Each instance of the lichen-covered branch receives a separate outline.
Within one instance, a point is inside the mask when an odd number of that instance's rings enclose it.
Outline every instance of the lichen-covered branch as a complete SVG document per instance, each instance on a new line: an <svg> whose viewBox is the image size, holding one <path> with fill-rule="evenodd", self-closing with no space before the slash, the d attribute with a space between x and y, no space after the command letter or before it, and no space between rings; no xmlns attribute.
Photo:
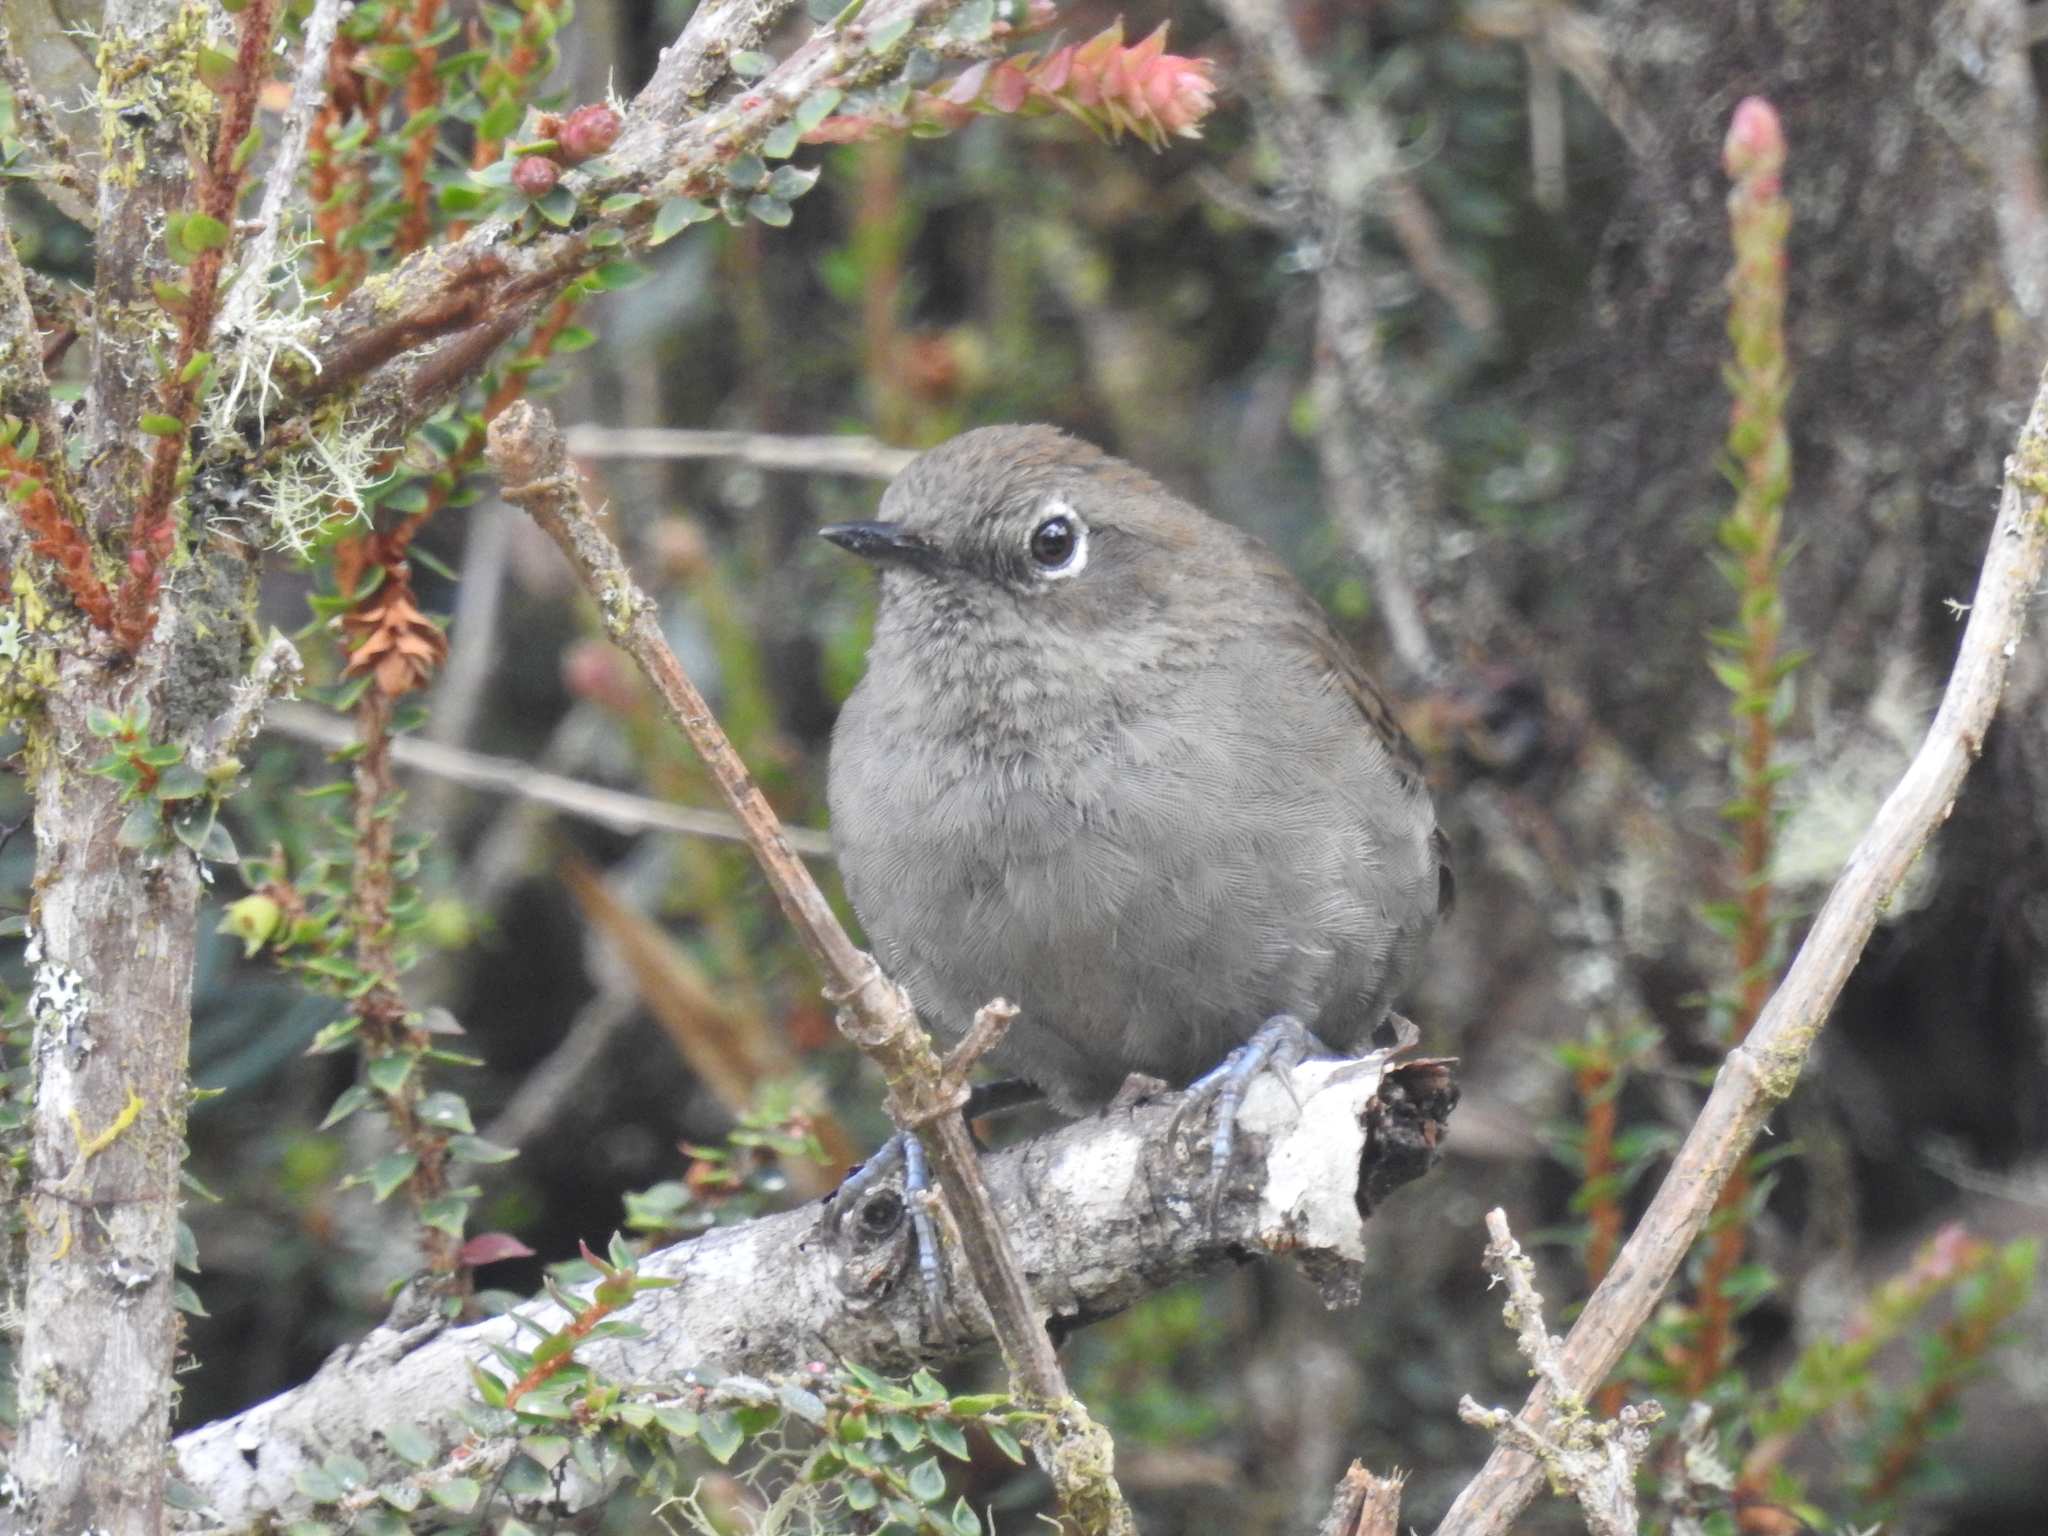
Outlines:
<svg viewBox="0 0 2048 1536"><path fill-rule="evenodd" d="M1261 1077L1246 1103L1245 1153L1211 1229L1207 1217L1207 1152L1177 1126L1179 1094L1108 1112L985 1159L985 1178L1039 1309L1062 1333L1125 1308L1149 1293L1255 1254L1292 1256L1334 1301L1357 1294L1367 1214L1433 1162L1455 1094L1445 1063L1388 1064L1384 1056L1354 1062L1320 1061L1294 1068L1291 1085ZM991 1324L979 1311L962 1311L956 1331L941 1338L927 1328L901 1190L883 1183L827 1232L818 1204L710 1233L648 1257L639 1272L678 1283L642 1296L620 1317L640 1332L580 1348L577 1356L614 1383L655 1383L734 1372L772 1374L845 1357L888 1372L941 1364L987 1343ZM311 1381L261 1405L179 1437L177 1475L209 1505L188 1523L241 1530L305 1505L294 1477L337 1451L363 1460L373 1483L408 1471L383 1437L394 1424L418 1426L443 1450L469 1433L451 1412L471 1398L470 1366L492 1366L491 1345L522 1336L510 1317L421 1337L381 1330L329 1361ZM559 1327L565 1314L543 1300L523 1308L547 1328ZM957 1250L947 1250L956 1288L968 1285Z"/></svg>
<svg viewBox="0 0 2048 1536"><path fill-rule="evenodd" d="M2006 472L2000 505L1960 648L1936 717L1912 762L1851 854L1793 962L1747 1040L1730 1053L1708 1099L1644 1218L1564 1342L1558 1379L1582 1395L1602 1383L1653 1312L1721 1192L1771 1113L1791 1092L1819 1032L1889 899L1951 806L1991 724L2040 573L2048 531L2048 376L2044 376ZM1437 1536L1495 1536L1506 1531L1541 1483L1541 1464L1523 1452L1501 1448L1459 1496ZM1551 1415L1551 1389L1540 1384L1519 1419L1539 1428Z"/></svg>
<svg viewBox="0 0 2048 1536"><path fill-rule="evenodd" d="M1496 1209L1486 1217L1490 1240L1485 1259L1488 1272L1509 1291L1503 1312L1517 1333L1517 1346L1534 1376L1550 1389L1557 1412L1539 1428L1524 1423L1506 1410L1484 1409L1468 1396L1461 1401L1460 1415L1466 1422L1491 1430L1500 1443L1538 1458L1555 1490L1579 1501L1593 1536L1634 1536L1638 1526L1634 1478L1649 1445L1649 1426L1662 1416L1659 1405L1623 1406L1613 1419L1601 1420L1589 1412L1584 1396L1574 1389L1562 1372L1559 1341L1548 1333L1541 1296L1534 1287L1534 1267L1514 1239L1503 1211Z"/></svg>

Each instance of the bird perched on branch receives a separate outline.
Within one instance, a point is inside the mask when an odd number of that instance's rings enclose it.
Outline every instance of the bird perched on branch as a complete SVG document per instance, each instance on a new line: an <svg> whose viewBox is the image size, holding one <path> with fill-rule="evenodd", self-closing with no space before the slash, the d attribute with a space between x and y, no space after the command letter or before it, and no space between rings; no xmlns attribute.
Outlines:
<svg viewBox="0 0 2048 1536"><path fill-rule="evenodd" d="M1327 618L1261 543L1177 498L1138 469L1047 426L971 430L920 456L888 488L877 521L835 524L823 536L880 567L880 602L866 673L838 717L828 785L834 838L849 897L880 959L939 1037L957 1039L981 1004L1003 996L1022 1010L987 1061L1034 1084L1070 1115L1103 1106L1133 1072L1185 1085L1244 1053L1363 1050L1384 1018L1448 899L1449 877L1421 764L1382 696Z"/></svg>

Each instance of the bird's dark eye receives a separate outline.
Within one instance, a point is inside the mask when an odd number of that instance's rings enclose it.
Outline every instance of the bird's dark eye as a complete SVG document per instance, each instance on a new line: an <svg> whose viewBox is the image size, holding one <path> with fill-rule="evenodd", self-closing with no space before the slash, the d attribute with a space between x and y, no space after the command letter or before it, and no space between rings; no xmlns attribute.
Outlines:
<svg viewBox="0 0 2048 1536"><path fill-rule="evenodd" d="M1072 561L1081 541L1076 521L1068 515L1056 515L1040 523L1031 534L1029 549L1031 557L1038 566L1049 571L1061 569Z"/></svg>

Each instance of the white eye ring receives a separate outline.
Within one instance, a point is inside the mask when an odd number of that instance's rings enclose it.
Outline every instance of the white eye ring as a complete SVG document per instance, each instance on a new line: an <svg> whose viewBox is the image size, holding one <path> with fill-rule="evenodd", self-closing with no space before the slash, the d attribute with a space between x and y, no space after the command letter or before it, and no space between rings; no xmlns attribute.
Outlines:
<svg viewBox="0 0 2048 1536"><path fill-rule="evenodd" d="M1086 567L1089 550L1088 526L1071 505L1060 499L1054 499L1045 504L1028 543L1036 575L1042 580L1068 579L1080 573ZM1058 563L1049 563L1039 556L1037 547L1040 537L1053 523L1065 522L1071 530L1073 542L1068 552Z"/></svg>

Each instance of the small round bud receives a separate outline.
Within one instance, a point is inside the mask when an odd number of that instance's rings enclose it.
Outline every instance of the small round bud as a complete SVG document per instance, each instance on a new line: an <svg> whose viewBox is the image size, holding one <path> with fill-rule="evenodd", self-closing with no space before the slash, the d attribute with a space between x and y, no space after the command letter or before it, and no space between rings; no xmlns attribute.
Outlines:
<svg viewBox="0 0 2048 1536"><path fill-rule="evenodd" d="M513 187L524 196L537 199L544 196L556 186L561 169L554 161L541 156L533 155L522 158L515 164L511 178Z"/></svg>
<svg viewBox="0 0 2048 1536"><path fill-rule="evenodd" d="M556 136L563 156L572 165L607 152L618 139L623 125L618 113L606 102L587 104L570 113Z"/></svg>
<svg viewBox="0 0 2048 1536"><path fill-rule="evenodd" d="M1724 169L1731 179L1741 180L1757 177L1776 177L1783 171L1786 155L1784 134L1779 116L1772 104L1762 97L1750 96L1739 103L1732 117L1724 145Z"/></svg>

